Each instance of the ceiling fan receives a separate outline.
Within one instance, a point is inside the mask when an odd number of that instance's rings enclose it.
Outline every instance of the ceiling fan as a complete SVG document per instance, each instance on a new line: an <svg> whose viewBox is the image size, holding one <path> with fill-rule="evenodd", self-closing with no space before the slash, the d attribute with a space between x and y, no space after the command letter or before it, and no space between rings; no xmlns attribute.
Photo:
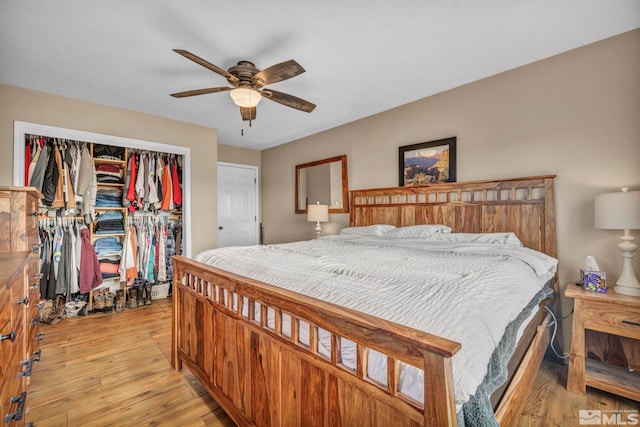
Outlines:
<svg viewBox="0 0 640 427"><path fill-rule="evenodd" d="M242 120L247 121L256 120L256 106L262 97L266 98L286 106L309 113L313 111L316 105L300 98L281 92L264 88L264 86L294 77L305 72L304 68L294 60L285 61L262 70L257 69L252 62L244 60L225 70L211 63L188 51L180 49L172 49L177 53L226 78L231 87L216 87L186 91L170 94L174 97L180 98L213 93L229 91L232 99L240 108Z"/></svg>

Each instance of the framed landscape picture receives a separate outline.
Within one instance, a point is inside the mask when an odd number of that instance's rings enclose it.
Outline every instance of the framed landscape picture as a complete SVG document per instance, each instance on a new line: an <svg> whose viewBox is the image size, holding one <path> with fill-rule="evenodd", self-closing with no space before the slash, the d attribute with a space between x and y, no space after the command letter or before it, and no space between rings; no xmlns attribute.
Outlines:
<svg viewBox="0 0 640 427"><path fill-rule="evenodd" d="M434 141L421 143L399 147L399 186L405 186L422 185L456 181L456 137L452 137Z"/></svg>

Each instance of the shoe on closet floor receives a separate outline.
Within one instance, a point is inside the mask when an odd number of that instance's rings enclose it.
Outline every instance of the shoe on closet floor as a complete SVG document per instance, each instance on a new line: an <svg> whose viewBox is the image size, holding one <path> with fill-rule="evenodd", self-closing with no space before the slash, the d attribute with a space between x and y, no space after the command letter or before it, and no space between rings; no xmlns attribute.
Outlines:
<svg viewBox="0 0 640 427"><path fill-rule="evenodd" d="M132 287L127 290L127 307L131 309L133 309L137 307L137 291L135 287Z"/></svg>
<svg viewBox="0 0 640 427"><path fill-rule="evenodd" d="M125 291L121 289L116 290L115 307L115 311L119 313L124 311L125 307Z"/></svg>
<svg viewBox="0 0 640 427"><path fill-rule="evenodd" d="M104 292L102 289L98 289L93 291L93 311L101 311L104 309L105 305L104 296L105 298Z"/></svg>
<svg viewBox="0 0 640 427"><path fill-rule="evenodd" d="M139 307L144 305L145 304L144 299L144 295L145 289L144 285L142 285L136 287L137 302L137 306Z"/></svg>
<svg viewBox="0 0 640 427"><path fill-rule="evenodd" d="M152 284L145 284L144 287L145 291L145 295L144 304L147 305L151 305L152 303Z"/></svg>
<svg viewBox="0 0 640 427"><path fill-rule="evenodd" d="M105 304L104 311L107 312L112 312L114 307L115 293L109 290L104 293L104 300Z"/></svg>

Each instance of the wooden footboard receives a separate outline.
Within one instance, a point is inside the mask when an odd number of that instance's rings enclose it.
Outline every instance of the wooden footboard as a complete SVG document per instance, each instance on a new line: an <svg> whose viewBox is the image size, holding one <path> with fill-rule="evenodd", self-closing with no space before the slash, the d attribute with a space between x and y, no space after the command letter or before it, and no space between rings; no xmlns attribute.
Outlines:
<svg viewBox="0 0 640 427"><path fill-rule="evenodd" d="M184 362L235 422L239 425L278 426L306 425L329 426L376 426L383 425L406 426L456 426L456 416L451 367L451 357L461 348L458 343L357 312L216 269L183 257L174 257L172 366L179 370ZM424 370L424 401L420 403L398 391L398 374L402 363ZM372 351L380 353L386 361L387 375L383 381L369 378L367 364ZM344 361L342 347L355 344L356 362ZM322 346L322 336L329 337L329 348Z"/></svg>

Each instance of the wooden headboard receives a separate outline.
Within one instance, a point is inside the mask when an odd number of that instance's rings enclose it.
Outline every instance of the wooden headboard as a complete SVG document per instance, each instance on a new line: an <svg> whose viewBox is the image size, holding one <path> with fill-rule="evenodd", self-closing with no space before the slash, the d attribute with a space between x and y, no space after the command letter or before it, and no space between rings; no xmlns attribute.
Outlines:
<svg viewBox="0 0 640 427"><path fill-rule="evenodd" d="M350 191L350 226L364 226L376 224L389 224L399 226L426 224L443 224L452 228L454 232L482 233L491 232L514 232L525 246L557 258L557 253L553 175L534 177L438 184L423 186L354 190Z"/></svg>

